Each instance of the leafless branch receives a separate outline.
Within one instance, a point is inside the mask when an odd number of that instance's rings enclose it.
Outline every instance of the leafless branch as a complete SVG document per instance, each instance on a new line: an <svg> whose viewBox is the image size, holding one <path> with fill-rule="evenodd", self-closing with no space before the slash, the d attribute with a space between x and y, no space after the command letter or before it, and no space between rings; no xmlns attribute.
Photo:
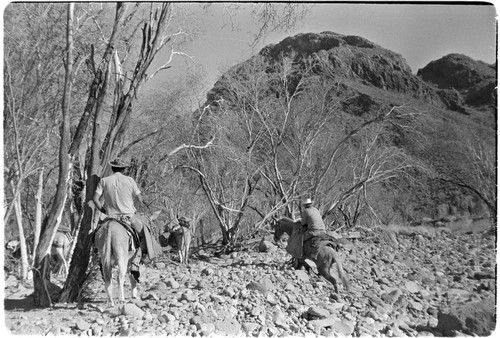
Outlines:
<svg viewBox="0 0 500 338"><path fill-rule="evenodd" d="M212 137L205 145L197 146L198 145L193 145L183 144L175 148L167 154L162 157L158 160L158 164L165 160L174 155L181 150L186 149L205 149L213 145L213 140L214 142L215 137Z"/></svg>

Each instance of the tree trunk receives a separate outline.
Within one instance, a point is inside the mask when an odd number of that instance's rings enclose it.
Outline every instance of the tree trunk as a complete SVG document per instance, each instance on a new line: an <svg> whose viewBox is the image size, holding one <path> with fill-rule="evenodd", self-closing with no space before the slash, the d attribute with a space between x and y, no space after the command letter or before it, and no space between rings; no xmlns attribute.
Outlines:
<svg viewBox="0 0 500 338"><path fill-rule="evenodd" d="M93 195L103 171L101 166L100 159L101 144L100 140L101 136L101 130L100 125L102 117L104 96L106 96L109 79L110 63L116 41L123 23L125 11L127 6L122 3L117 3L114 23L112 32L105 51L97 70L94 70L94 79L90 87L90 94L82 117L79 124L70 150L70 154L76 154L78 150L89 123L94 112L91 149L90 150L89 159L86 163L87 177L85 187L85 202L78 232L70 264L68 276L65 282L60 299L61 302L72 302L77 300L86 279L86 273L88 266L93 239L92 235L94 216L93 208L89 206L88 202L92 200Z"/></svg>
<svg viewBox="0 0 500 338"><path fill-rule="evenodd" d="M93 48L91 51L91 62L94 74L94 78L90 88L89 98L88 99L82 116L76 129L70 149L70 154L75 155L78 151L85 135L93 113L96 109L96 106L99 105L103 98L102 93L105 89L107 85L109 63L111 59L118 34L119 29L123 22L126 6L122 3L117 3L114 25L105 51L98 68L95 70Z"/></svg>
<svg viewBox="0 0 500 338"><path fill-rule="evenodd" d="M24 231L22 223L22 211L21 207L20 194L15 197L14 206L18 227L19 237L20 248L21 252L22 268L21 276L23 280L28 279L28 270L29 266L26 242Z"/></svg>
<svg viewBox="0 0 500 338"><path fill-rule="evenodd" d="M95 227L93 224L94 220L94 209L87 203L91 200L100 178L96 175L91 175L87 181L86 186L86 190L87 202L84 208L84 212L76 240L76 244L74 250L71 261L67 279L65 282L61 296L60 301L64 303L75 302L79 296L86 278L86 273L90 259L91 250L93 242L92 230L93 231Z"/></svg>
<svg viewBox="0 0 500 338"><path fill-rule="evenodd" d="M42 217L42 204L43 182L43 169L39 169L39 175L38 188L37 193L35 197L36 203L35 229L34 234L34 240L32 256L33 262L35 258L35 253L39 242L41 229Z"/></svg>
<svg viewBox="0 0 500 338"><path fill-rule="evenodd" d="M35 305L43 307L48 307L52 305L52 300L48 288L50 281L50 272L48 268L50 260L50 251L53 240L62 218L65 204L67 198L68 182L70 178L70 159L68 153L70 138L70 114L69 110L70 102L71 83L73 60L73 19L74 3L69 3L67 9L67 32L66 65L64 89L62 103L62 117L61 136L59 150L59 175L55 198L51 209L46 220L42 226L40 241L35 256L34 266L35 270L34 279L34 293Z"/></svg>

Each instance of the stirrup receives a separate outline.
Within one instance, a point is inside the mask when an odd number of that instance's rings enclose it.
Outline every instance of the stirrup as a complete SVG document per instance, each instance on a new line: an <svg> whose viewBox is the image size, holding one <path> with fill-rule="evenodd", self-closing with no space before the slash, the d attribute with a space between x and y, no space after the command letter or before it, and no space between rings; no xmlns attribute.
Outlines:
<svg viewBox="0 0 500 338"><path fill-rule="evenodd" d="M139 281L140 276L140 272L138 271L132 271L130 272L137 283L140 283L140 279Z"/></svg>

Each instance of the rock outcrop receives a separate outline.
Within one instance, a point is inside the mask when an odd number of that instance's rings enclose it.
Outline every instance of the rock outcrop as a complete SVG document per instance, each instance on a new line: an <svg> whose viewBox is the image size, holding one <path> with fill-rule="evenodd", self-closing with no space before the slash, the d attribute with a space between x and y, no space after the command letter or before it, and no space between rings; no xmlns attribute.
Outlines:
<svg viewBox="0 0 500 338"><path fill-rule="evenodd" d="M467 56L459 54L449 54L438 60L433 61L416 73L425 81L434 85L439 89L440 96L447 102L451 110L457 107L461 107L465 104L476 108L487 107L493 108L496 103L496 74L495 65L489 65L481 61L476 61ZM454 108L453 104L457 104Z"/></svg>
<svg viewBox="0 0 500 338"><path fill-rule="evenodd" d="M405 59L400 55L377 45L361 37L349 35L343 35L331 32L323 32L318 34L314 33L306 33L287 38L276 44L263 48L259 54L274 61L283 56L299 59L311 58L315 64L315 69L317 73L329 74L350 79L385 90L395 91L425 100L432 103L439 104L440 100L436 92L423 81L412 73Z"/></svg>

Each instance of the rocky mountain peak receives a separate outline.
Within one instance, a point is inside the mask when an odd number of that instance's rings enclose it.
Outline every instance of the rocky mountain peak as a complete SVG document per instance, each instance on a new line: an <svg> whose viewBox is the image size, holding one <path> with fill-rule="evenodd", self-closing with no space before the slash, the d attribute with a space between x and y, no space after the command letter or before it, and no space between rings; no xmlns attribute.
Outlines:
<svg viewBox="0 0 500 338"><path fill-rule="evenodd" d="M460 54L450 54L431 62L426 66L418 71L417 75L427 82L437 87L440 91L440 96L445 97L456 96L468 105L476 107L489 106L494 107L496 94L496 74L495 65L489 65L481 61L477 61L467 56Z"/></svg>
<svg viewBox="0 0 500 338"><path fill-rule="evenodd" d="M491 111L496 109L496 65L489 65L481 61L476 61L464 55L458 54L450 54L430 63L414 75L405 59L401 55L380 46L364 38L353 35L345 35L329 31L318 33L303 33L288 37L278 43L266 46L255 57L264 58L271 66L284 57L293 59L296 64L306 63L313 64L315 73L319 76L328 76L346 80L350 83L348 88L355 84L376 89L405 95L439 107L448 109L469 115L472 109ZM217 83L214 88L207 96L211 102L223 88L219 88L221 84ZM229 72L237 71L245 62L232 68Z"/></svg>
<svg viewBox="0 0 500 338"><path fill-rule="evenodd" d="M417 75L423 79L436 85L440 88L445 89L454 88L458 90L468 89L473 86L495 79L495 70L494 65L489 65L481 61L476 61L469 57L461 54L450 54L431 62L426 66L418 71Z"/></svg>
<svg viewBox="0 0 500 338"><path fill-rule="evenodd" d="M369 41L361 37L350 35L344 35L328 31L320 33L301 33L291 37L286 38L277 44L269 45L263 48L259 55L268 56L275 58L281 55L289 56L294 53L301 55L307 54L308 55L322 51L328 51L337 47L349 47L347 46L362 48L380 48L380 47Z"/></svg>
<svg viewBox="0 0 500 338"><path fill-rule="evenodd" d="M327 31L319 33L303 33L286 38L279 43L265 46L258 55L269 59L270 63L275 62L281 57L292 57L297 63L305 59L312 60L315 64L317 74L330 74L358 82L364 85L373 86L383 90L393 91L421 99L434 104L443 104L433 89L418 77L413 74L405 59L401 55L379 46L362 37L351 35L344 35Z"/></svg>

